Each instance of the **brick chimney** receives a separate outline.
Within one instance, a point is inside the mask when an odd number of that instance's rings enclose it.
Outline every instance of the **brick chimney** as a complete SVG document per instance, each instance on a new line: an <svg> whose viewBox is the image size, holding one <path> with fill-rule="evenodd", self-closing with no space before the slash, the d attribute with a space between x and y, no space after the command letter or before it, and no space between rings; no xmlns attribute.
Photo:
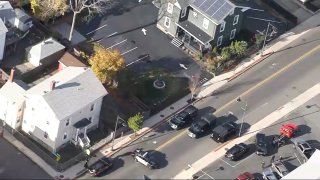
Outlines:
<svg viewBox="0 0 320 180"><path fill-rule="evenodd" d="M56 85L56 81L52 80L54 81L51 81L50 86L50 91L53 91L54 90Z"/></svg>
<svg viewBox="0 0 320 180"><path fill-rule="evenodd" d="M13 68L12 67L8 81L11 82L13 82L15 69Z"/></svg>

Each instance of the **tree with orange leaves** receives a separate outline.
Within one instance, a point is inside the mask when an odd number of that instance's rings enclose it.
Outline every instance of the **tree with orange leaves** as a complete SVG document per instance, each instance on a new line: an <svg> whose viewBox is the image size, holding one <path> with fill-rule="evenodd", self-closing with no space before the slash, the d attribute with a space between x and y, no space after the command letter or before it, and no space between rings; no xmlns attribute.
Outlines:
<svg viewBox="0 0 320 180"><path fill-rule="evenodd" d="M124 59L120 52L117 50L109 50L102 48L95 48L95 52L94 53L89 59L89 64L90 64L93 71L101 82L104 83L110 83L115 79L117 74L121 69L125 68L125 64Z"/></svg>

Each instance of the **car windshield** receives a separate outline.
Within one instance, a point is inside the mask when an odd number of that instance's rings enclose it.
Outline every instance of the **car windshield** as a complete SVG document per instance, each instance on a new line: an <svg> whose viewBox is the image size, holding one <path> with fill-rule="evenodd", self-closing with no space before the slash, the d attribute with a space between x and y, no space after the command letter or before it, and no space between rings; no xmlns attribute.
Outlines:
<svg viewBox="0 0 320 180"><path fill-rule="evenodd" d="M184 120L183 119L181 116L177 115L173 117L175 118L172 119L172 122L176 123L180 123Z"/></svg>
<svg viewBox="0 0 320 180"><path fill-rule="evenodd" d="M201 130L201 126L197 123L193 123L195 124L192 124L192 128L194 131L198 131L197 132Z"/></svg>

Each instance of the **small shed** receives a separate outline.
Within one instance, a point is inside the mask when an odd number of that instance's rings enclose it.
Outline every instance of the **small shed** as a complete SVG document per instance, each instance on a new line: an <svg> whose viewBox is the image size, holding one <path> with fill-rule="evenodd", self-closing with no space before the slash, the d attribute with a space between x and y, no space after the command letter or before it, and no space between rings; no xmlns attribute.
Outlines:
<svg viewBox="0 0 320 180"><path fill-rule="evenodd" d="M15 9L14 9L16 17L15 16L14 26L18 28L20 30L24 32L30 29L33 25L32 18L22 10L17 8Z"/></svg>
<svg viewBox="0 0 320 180"><path fill-rule="evenodd" d="M65 47L53 38L49 38L33 46L29 47L26 48L27 59L30 63L36 67L43 65L45 66L50 65L56 62L58 62L59 58L63 55Z"/></svg>

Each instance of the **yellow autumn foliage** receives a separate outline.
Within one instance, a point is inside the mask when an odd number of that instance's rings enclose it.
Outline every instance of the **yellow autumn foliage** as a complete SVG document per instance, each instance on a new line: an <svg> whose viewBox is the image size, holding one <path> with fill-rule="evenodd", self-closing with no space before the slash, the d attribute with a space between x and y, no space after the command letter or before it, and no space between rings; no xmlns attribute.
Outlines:
<svg viewBox="0 0 320 180"><path fill-rule="evenodd" d="M90 57L89 62L91 66L91 68L98 78L102 83L108 83L115 79L118 71L124 68L125 68L125 62L123 57L119 51L115 50L107 50L103 48L96 48L94 54Z"/></svg>

